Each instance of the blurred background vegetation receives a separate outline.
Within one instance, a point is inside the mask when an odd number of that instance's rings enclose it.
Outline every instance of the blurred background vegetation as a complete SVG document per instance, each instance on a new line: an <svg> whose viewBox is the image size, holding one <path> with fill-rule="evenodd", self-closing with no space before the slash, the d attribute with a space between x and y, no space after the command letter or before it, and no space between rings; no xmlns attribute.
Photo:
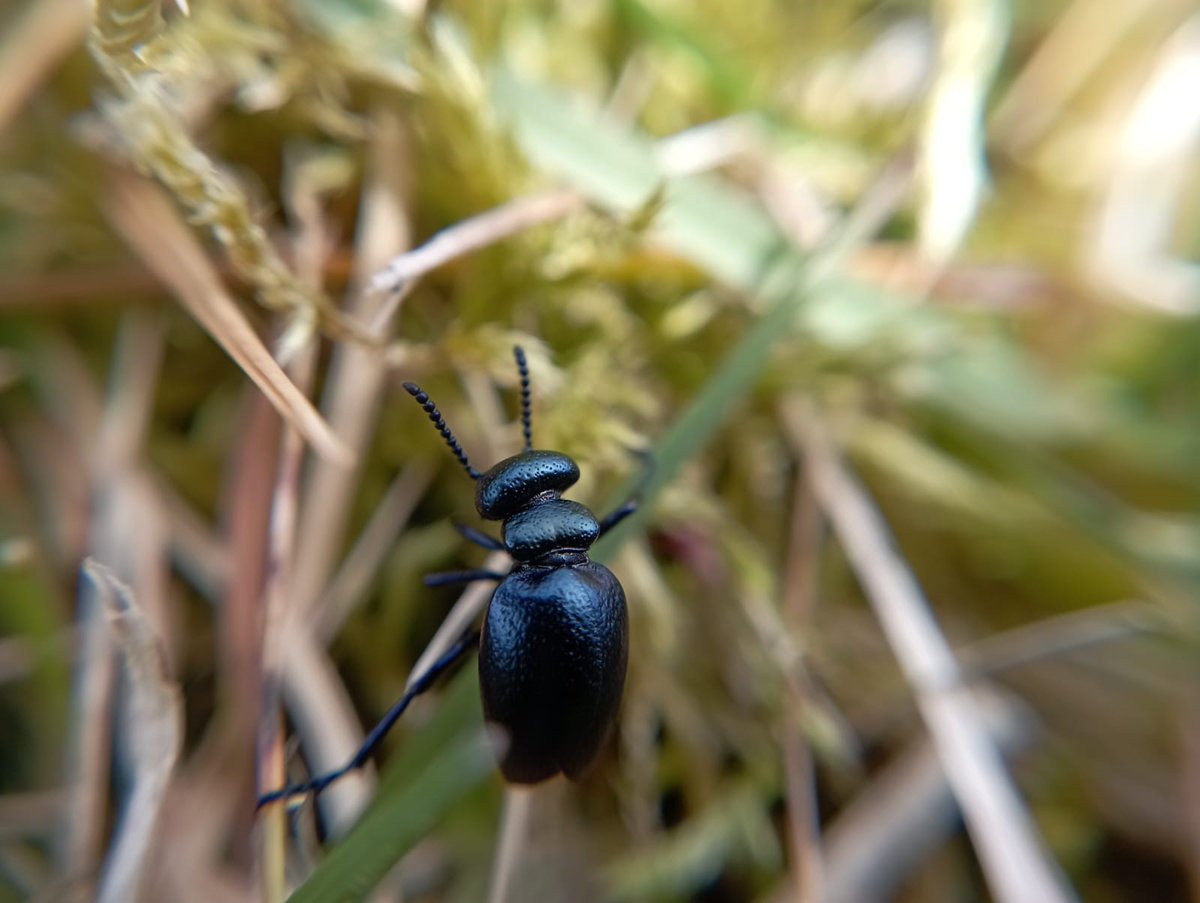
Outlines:
<svg viewBox="0 0 1200 903"><path fill-rule="evenodd" d="M124 0L20 0L0 15L0 899L218 900L362 898L383 900L1158 901L1200 899L1200 731L1196 599L1200 581L1200 19L1186 0L851 2L605 0L425 3L421 0L193 0L190 9ZM477 467L517 449L511 346L521 342L532 359L535 444L572 454L585 474L573 496L605 512L637 478L643 448L658 460L641 515L601 550L630 597L632 658L620 725L586 781L508 793L477 744L480 721L473 663L414 707L384 747L381 770L255 822L256 763L266 787L341 763L400 692L422 652L460 629L487 597L422 587L423 573L480 565L451 524L474 521L471 485L399 385L416 379L434 396ZM1029 810L971 809L986 784ZM941 632L919 631L926 600Z"/></svg>

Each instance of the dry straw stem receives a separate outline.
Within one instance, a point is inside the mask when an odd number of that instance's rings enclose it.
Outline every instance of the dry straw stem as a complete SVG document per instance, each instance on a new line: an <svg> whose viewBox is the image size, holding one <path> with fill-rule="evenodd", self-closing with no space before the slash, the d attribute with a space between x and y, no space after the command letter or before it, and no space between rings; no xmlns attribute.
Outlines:
<svg viewBox="0 0 1200 903"><path fill-rule="evenodd" d="M506 903L510 900L520 899L512 894L517 868L528 840L530 826L537 789L506 786L500 827L489 885L488 903Z"/></svg>
<svg viewBox="0 0 1200 903"><path fill-rule="evenodd" d="M370 322L373 336L382 337L391 326L391 317L380 317L386 300L362 291L361 286L397 248L409 244L409 228L402 174L407 173L405 139L401 122L392 111L382 111L373 116L370 164L354 252L354 278L347 297L348 313L364 322ZM356 470L331 466L330 462L315 461L305 488L297 541L296 571L294 607L307 619L331 578L359 477ZM380 355L370 348L343 342L333 348L320 407L337 434L360 460L373 435L386 373Z"/></svg>
<svg viewBox="0 0 1200 903"><path fill-rule="evenodd" d="M158 899L235 900L260 899L258 889L242 863L230 862L229 849L253 850L254 839L247 836L248 802L254 795L253 751L262 700L262 603L270 501L277 466L281 420L258 390L248 383L242 387L243 405L234 432L239 438L230 456L220 497L227 500L220 540L210 537L202 542L219 544L223 563L203 585L195 576L196 565L175 554L178 567L214 605L215 704L221 716L210 723L188 761L186 771L172 784L172 811L187 812L186 821L173 820L171 868L161 871L154 887Z"/></svg>
<svg viewBox="0 0 1200 903"><path fill-rule="evenodd" d="M91 584L79 588L68 739L64 766L66 788L54 847L59 875L65 879L94 872L99 857L101 824L106 797L110 743L108 709L111 681L111 643ZM52 465L65 474L75 475L95 469L84 447L95 440L103 418L100 397L81 361L65 343L53 342L44 347L39 357L44 369L42 392L49 410L69 442L48 444L46 451L65 452L67 461ZM95 526L106 511L98 510L89 514L89 533L103 537L107 532ZM92 489L90 477L87 487L71 487L82 498ZM55 519L62 521L66 505L59 500ZM65 479L51 481L61 493Z"/></svg>
<svg viewBox="0 0 1200 903"><path fill-rule="evenodd" d="M1122 293L1128 300L1160 312L1182 316L1200 314L1200 265L1175 253L1177 225L1187 214L1184 205L1190 184L1194 186L1200 142L1200 103L1195 90L1200 81L1200 12L1176 29L1158 53L1153 70L1118 130L1111 169L1088 256L1092 281L1103 289Z"/></svg>
<svg viewBox="0 0 1200 903"><path fill-rule="evenodd" d="M65 795L62 790L17 793L10 793L0 796L0 843L8 845L14 842L50 835L58 822L59 813L65 803Z"/></svg>
<svg viewBox="0 0 1200 903"><path fill-rule="evenodd" d="M818 903L824 899L824 867L812 751L803 729L805 715L813 704L808 681L800 660L786 670L794 716L784 724L784 764L792 878L798 903ZM797 480L793 496L786 569L782 586L782 606L788 634L794 637L803 636L817 601L817 579L822 541L822 521L809 474L804 471Z"/></svg>
<svg viewBox="0 0 1200 903"><path fill-rule="evenodd" d="M61 354L58 363L66 363L73 376L56 383L52 404L60 410L75 444L74 453L87 469L91 501L88 528L90 553L111 563L137 587L142 599L156 605L148 613L165 627L166 552L151 484L140 467L139 456L149 420L163 341L162 321L134 313L123 320L109 391L102 416L98 391L68 353ZM83 583L78 610L79 652L75 659L67 769L69 792L63 811L58 853L60 872L70 880L80 880L96 870L105 823L110 772L111 696L114 674L111 639L97 584Z"/></svg>
<svg viewBox="0 0 1200 903"><path fill-rule="evenodd" d="M1073 121L1062 113L1069 100L1083 88L1139 20L1144 20L1153 2L1131 3L1120 0L1074 0L1065 13L1056 19L1051 29L997 104L991 117L990 130L995 139L1011 153L1019 157L1030 152L1053 126Z"/></svg>
<svg viewBox="0 0 1200 903"><path fill-rule="evenodd" d="M940 266L949 261L961 246L975 218L987 179L985 148L984 111L987 95L1004 50L1010 14L1006 0L942 0L933 4L939 23L938 62L928 98L918 147L921 197L918 213L918 243L922 254Z"/></svg>
<svg viewBox="0 0 1200 903"><path fill-rule="evenodd" d="M230 547L217 536L211 526L175 488L164 480L158 480L155 489L165 517L169 544L173 562L189 583L211 602L215 602L223 596L229 584L232 565Z"/></svg>
<svg viewBox="0 0 1200 903"><path fill-rule="evenodd" d="M336 667L309 629L293 629L288 636L283 687L284 701L296 734L303 742L305 757L313 774L331 771L344 765L357 752L364 735L361 723ZM340 837L353 825L369 801L374 785L374 770L370 765L349 774L321 792L315 802L320 807L326 828L332 837Z"/></svg>
<svg viewBox="0 0 1200 903"><path fill-rule="evenodd" d="M285 644L289 634L287 628L300 474L303 457L303 443L295 429L285 429L281 441L270 515L267 555L266 582L263 592L265 614L263 663L264 679L263 709L259 726L259 772L263 790L281 786L286 780L283 743L283 728L279 702L279 690ZM264 815L261 842L262 855L261 870L263 896L266 903L281 903L285 890L284 880L286 827L283 806L273 806ZM316 349L311 341L295 357L290 369L300 391L306 391L312 382Z"/></svg>
<svg viewBox="0 0 1200 903"><path fill-rule="evenodd" d="M538 225L564 217L583 208L585 201L577 192L566 190L552 190L518 198L460 222L437 233L419 247L394 258L383 271L372 278L369 286L373 292L397 292L407 289L413 281L422 275L455 259L484 248Z"/></svg>
<svg viewBox="0 0 1200 903"><path fill-rule="evenodd" d="M284 428L280 442L268 524L266 579L263 591L265 618L263 633L263 660L264 690L258 732L260 790L269 790L286 784L283 726L280 695L283 667L295 611L291 604L301 476L304 448L301 436L294 428ZM326 254L325 225L318 188L306 176L304 166L290 166L286 197L296 225L293 241L305 283L317 289ZM285 874L287 829L284 806L271 806L262 816L260 839L260 874L263 899L268 903L282 903L286 890ZM301 334L300 345L285 352L290 336L281 337L277 356L292 358L287 373L307 398L315 376L317 346L309 334ZM337 816L348 819L352 813L346 812Z"/></svg>
<svg viewBox="0 0 1200 903"><path fill-rule="evenodd" d="M120 903L136 899L159 829L166 788L180 750L182 738L182 698L178 688L167 675L155 632L128 586L118 579L111 569L90 558L84 562L83 571L96 588L116 646L125 660L129 694L124 701L133 787L124 809L105 866L97 899L102 903Z"/></svg>
<svg viewBox="0 0 1200 903"><path fill-rule="evenodd" d="M429 463L419 462L407 465L389 486L340 567L316 605L316 624L314 630L320 640L327 643L332 640L358 602L366 598L369 586L395 545L397 539L432 480L435 468Z"/></svg>
<svg viewBox="0 0 1200 903"><path fill-rule="evenodd" d="M321 456L344 468L353 463L353 455L279 366L227 292L200 245L161 191L148 181L125 172L113 172L105 210L116 229L141 258L258 387L282 416Z"/></svg>
<svg viewBox="0 0 1200 903"><path fill-rule="evenodd" d="M959 804L990 888L1001 903L1066 903L1076 897L1050 856L1004 767L971 692L964 684L961 670L910 570L894 549L887 526L860 485L846 469L817 416L803 400L792 400L784 406L784 424L811 473L815 492L842 545L910 685L949 784Z"/></svg>
<svg viewBox="0 0 1200 903"><path fill-rule="evenodd" d="M317 606L331 579L344 540L347 521L359 482L358 468L340 468L327 460L313 461L302 494L290 597L292 632L284 660L284 691L288 706L304 741L306 756L314 772L328 771L341 766L356 752L364 734L335 670L322 656L315 631L320 617ZM347 301L348 312L362 322L370 322L373 337L382 337L390 327L392 318L379 316L385 300L360 290L369 275L381 267L391 253L409 243L408 216L404 196L406 146L402 123L394 112L383 109L372 117L370 163L354 252L354 277ZM333 348L320 407L334 430L359 461L365 456L375 428L386 372L382 359L374 348L342 342ZM340 781L321 794L320 802L331 823L346 825L366 800L362 776Z"/></svg>
<svg viewBox="0 0 1200 903"><path fill-rule="evenodd" d="M59 63L84 40L91 18L89 4L80 0L36 0L26 5L26 10L9 29L0 47L0 134L17 114L27 99L36 91L43 79L56 70Z"/></svg>
<svg viewBox="0 0 1200 903"><path fill-rule="evenodd" d="M1171 626L1165 611L1158 604L1136 600L1127 600L1058 615L987 637L961 650L961 661L973 678L989 676L1053 658L1058 658L1083 651L1093 646L1117 642L1141 635L1167 632Z"/></svg>
<svg viewBox="0 0 1200 903"><path fill-rule="evenodd" d="M935 747L922 737L900 752L838 818L830 825L825 833L827 877L822 903L860 903L867 900L890 900L908 877L957 828L958 816L954 797ZM1016 752L1031 739L1030 721L1010 699L980 690L975 701L991 740L1007 753Z"/></svg>

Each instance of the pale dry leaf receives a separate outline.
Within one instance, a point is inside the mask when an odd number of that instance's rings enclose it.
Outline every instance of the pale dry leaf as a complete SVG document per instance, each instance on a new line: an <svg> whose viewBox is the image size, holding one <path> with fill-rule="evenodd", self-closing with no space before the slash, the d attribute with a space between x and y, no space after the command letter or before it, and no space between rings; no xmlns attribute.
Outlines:
<svg viewBox="0 0 1200 903"><path fill-rule="evenodd" d="M195 237L161 190L148 180L126 173L115 173L110 181L106 212L119 233L195 318L263 392L282 417L323 457L341 466L350 467L354 456L305 396L287 376L222 285L220 279Z"/></svg>
<svg viewBox="0 0 1200 903"><path fill-rule="evenodd" d="M123 657L129 692L124 710L133 783L105 863L98 898L103 903L134 900L154 848L166 789L182 744L182 697L177 685L166 672L155 631L130 590L110 568L90 558L84 561L83 571L96 587L116 646Z"/></svg>

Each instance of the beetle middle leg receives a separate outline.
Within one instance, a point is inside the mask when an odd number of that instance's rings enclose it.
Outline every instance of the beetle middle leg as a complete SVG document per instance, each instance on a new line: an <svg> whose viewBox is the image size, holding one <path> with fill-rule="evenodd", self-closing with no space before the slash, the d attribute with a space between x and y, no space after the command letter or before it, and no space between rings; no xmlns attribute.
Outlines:
<svg viewBox="0 0 1200 903"><path fill-rule="evenodd" d="M256 809L269 803L301 794L317 793L345 775L362 767L413 700L428 690L439 676L479 643L480 633L475 629L465 634L440 657L422 674L412 681L403 695L367 736L356 753L345 766L309 780L266 793L258 797Z"/></svg>
<svg viewBox="0 0 1200 903"><path fill-rule="evenodd" d="M424 576L424 586L432 587L464 584L481 581L502 581L508 574L484 569L432 573Z"/></svg>
<svg viewBox="0 0 1200 903"><path fill-rule="evenodd" d="M464 538L473 543L491 551L507 551L504 543L492 536L466 524L456 523L455 528Z"/></svg>

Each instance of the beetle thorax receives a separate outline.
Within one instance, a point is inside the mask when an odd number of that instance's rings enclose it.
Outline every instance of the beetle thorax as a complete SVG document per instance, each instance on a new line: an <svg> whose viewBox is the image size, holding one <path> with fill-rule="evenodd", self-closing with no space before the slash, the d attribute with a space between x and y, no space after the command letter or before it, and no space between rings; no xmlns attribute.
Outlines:
<svg viewBox="0 0 1200 903"><path fill-rule="evenodd" d="M591 511L579 502L554 497L540 499L525 509L514 514L504 522L502 532L506 548L515 561L522 563L535 563L553 565L580 563L587 559L587 551L599 536L599 525Z"/></svg>

